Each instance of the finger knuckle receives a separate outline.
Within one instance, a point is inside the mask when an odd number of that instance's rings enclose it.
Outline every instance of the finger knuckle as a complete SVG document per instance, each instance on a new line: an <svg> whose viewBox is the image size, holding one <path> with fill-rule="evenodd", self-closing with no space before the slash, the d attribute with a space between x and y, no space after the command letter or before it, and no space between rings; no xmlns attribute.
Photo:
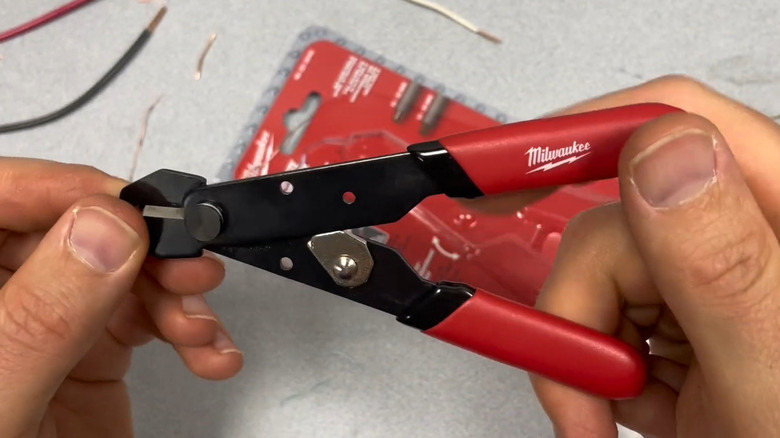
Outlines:
<svg viewBox="0 0 780 438"><path fill-rule="evenodd" d="M569 220L561 234L561 238L556 257L559 260L564 257L570 257L572 253L582 252L584 247L587 247L586 240L596 228L593 226L595 214L591 211L585 211L576 215Z"/></svg>
<svg viewBox="0 0 780 438"><path fill-rule="evenodd" d="M4 337L6 341L24 348L29 351L36 351L49 342L59 342L69 337L73 331L74 323L68 316L71 304L56 296L44 294L39 288L22 283L16 283L12 290L7 291L3 296L3 311L0 321L0 336Z"/></svg>
<svg viewBox="0 0 780 438"><path fill-rule="evenodd" d="M709 302L722 303L737 312L751 309L760 304L768 293L767 287L762 284L762 279L766 278L772 261L772 253L769 239L760 227L746 227L741 224L732 224L731 230L724 232L722 227L718 227L718 232L706 233L707 238L696 240L700 242L689 250L688 265L689 275L694 287L703 289Z"/></svg>
<svg viewBox="0 0 780 438"><path fill-rule="evenodd" d="M599 208L586 210L577 214L567 223L561 238L568 239L581 238L586 236L598 229L597 224L603 215L603 211Z"/></svg>
<svg viewBox="0 0 780 438"><path fill-rule="evenodd" d="M83 165L82 164L69 166L64 177L60 183L60 187L58 191L63 191L67 194L77 194L81 195L84 191L91 192L95 192L99 190L101 182L109 176L93 166Z"/></svg>
<svg viewBox="0 0 780 438"><path fill-rule="evenodd" d="M2 203L4 210L9 212L23 210L25 200L16 195L23 191L24 185L30 183L23 178L19 178L11 171L0 169L0 192L0 203Z"/></svg>
<svg viewBox="0 0 780 438"><path fill-rule="evenodd" d="M705 92L709 89L704 83L693 77L681 74L671 74L669 75L662 76L650 82L650 84L669 91L675 94L693 95Z"/></svg>
<svg viewBox="0 0 780 438"><path fill-rule="evenodd" d="M604 241L605 235L610 235L620 228L622 217L622 211L619 203L612 203L578 213L567 224L561 238L561 243L575 244L581 247L588 246L598 245Z"/></svg>

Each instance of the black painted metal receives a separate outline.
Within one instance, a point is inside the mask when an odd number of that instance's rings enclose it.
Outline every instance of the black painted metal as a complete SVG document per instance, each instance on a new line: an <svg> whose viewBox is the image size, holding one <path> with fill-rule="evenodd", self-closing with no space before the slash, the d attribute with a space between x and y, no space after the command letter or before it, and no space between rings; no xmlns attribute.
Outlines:
<svg viewBox="0 0 780 438"><path fill-rule="evenodd" d="M297 237L393 222L401 218L426 197L440 193L438 185L410 153L395 155L284 173L211 185L194 190L185 198L185 218L194 213L199 203L208 202L219 207L224 221L221 234L207 244L212 245L256 245L271 240ZM356 200L352 203L344 202L344 193L353 193ZM283 186L292 190L287 194Z"/></svg>
<svg viewBox="0 0 780 438"><path fill-rule="evenodd" d="M241 262L350 300L397 316L404 313L420 299L434 292L437 286L419 277L398 252L390 247L371 241L366 242L374 262L374 267L366 283L353 288L338 286L319 263L307 246L310 237L270 242L254 247L220 246L206 247L211 251ZM283 269L281 260L286 257L292 261L292 268L288 270Z"/></svg>
<svg viewBox="0 0 780 438"><path fill-rule="evenodd" d="M206 184L206 180L198 176L166 169L162 169L130 184L121 191L120 198L140 209L148 205L167 207L182 207L182 201L188 192ZM145 217L150 239L150 253L156 257L165 258L195 257L202 253L202 246L186 229L184 221L179 220Z"/></svg>
<svg viewBox="0 0 780 438"><path fill-rule="evenodd" d="M443 194L454 197L475 197L483 195L458 164L437 141L410 146L406 153L210 185L202 177L169 170L161 170L131 184L122 191L121 198L140 208L148 205L184 208L184 219L145 218L151 234L151 254L164 258L197 256L204 249L394 315L400 322L421 329L432 328L473 295L473 291L466 286L447 283L435 284L421 278L397 250L369 239L367 245L373 259L373 269L366 283L353 288L338 286L308 248L307 243L316 234L384 224L398 220L428 196ZM354 195L354 202L344 202L347 193ZM283 258L292 261L292 267L282 263Z"/></svg>
<svg viewBox="0 0 780 438"><path fill-rule="evenodd" d="M408 151L415 156L420 163L424 171L437 183L440 192L454 198L474 198L484 196L482 192L468 176L463 169L442 145L437 141L421 143L409 146Z"/></svg>
<svg viewBox="0 0 780 438"><path fill-rule="evenodd" d="M413 306L397 316L398 321L405 324L419 329L424 331L433 328L449 316L475 294L475 290L469 286L464 284L445 282L441 282L432 287L436 289L431 293L425 295Z"/></svg>

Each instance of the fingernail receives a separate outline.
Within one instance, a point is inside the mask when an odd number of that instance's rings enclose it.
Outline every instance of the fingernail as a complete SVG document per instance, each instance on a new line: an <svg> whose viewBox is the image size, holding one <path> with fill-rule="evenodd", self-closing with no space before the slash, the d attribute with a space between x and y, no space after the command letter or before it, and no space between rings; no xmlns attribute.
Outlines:
<svg viewBox="0 0 780 438"><path fill-rule="evenodd" d="M182 309L184 312L186 317L191 318L207 319L217 321L216 317L205 299L202 295L186 295L182 297Z"/></svg>
<svg viewBox="0 0 780 438"><path fill-rule="evenodd" d="M214 260L221 264L224 268L225 264L224 260L217 255L213 253L204 250L203 255L205 257Z"/></svg>
<svg viewBox="0 0 780 438"><path fill-rule="evenodd" d="M77 258L96 271L107 273L115 271L124 266L141 244L141 240L138 234L126 223L106 210L98 207L86 207L74 211L74 218L68 238L70 248Z"/></svg>
<svg viewBox="0 0 780 438"><path fill-rule="evenodd" d="M230 339L222 330L218 330L213 343L214 348L218 350L221 354L236 353L243 354Z"/></svg>
<svg viewBox="0 0 780 438"><path fill-rule="evenodd" d="M696 198L705 192L716 181L714 140L712 136L700 130L691 130L670 135L658 141L636 156L630 164L631 179L641 196L654 208L675 208Z"/></svg>

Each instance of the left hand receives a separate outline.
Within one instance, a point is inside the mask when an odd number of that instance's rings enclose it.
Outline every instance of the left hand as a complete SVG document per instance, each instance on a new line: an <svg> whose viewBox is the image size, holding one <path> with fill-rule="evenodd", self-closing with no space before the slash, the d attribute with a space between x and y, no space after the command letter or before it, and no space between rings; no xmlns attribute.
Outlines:
<svg viewBox="0 0 780 438"><path fill-rule="evenodd" d="M171 344L194 375L208 379L225 379L237 374L243 365L242 355L202 296L219 285L224 276L224 265L211 254L195 259L164 261L147 257L148 237L141 214L117 197L125 182L88 167L25 159L0 158L0 435L4 437L131 437L132 433L129 398L122 380L129 367L132 349L158 338Z"/></svg>

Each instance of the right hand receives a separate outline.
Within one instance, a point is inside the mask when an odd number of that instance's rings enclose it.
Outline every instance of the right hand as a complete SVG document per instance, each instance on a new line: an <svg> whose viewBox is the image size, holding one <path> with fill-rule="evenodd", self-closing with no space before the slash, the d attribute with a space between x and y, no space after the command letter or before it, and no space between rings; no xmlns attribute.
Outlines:
<svg viewBox="0 0 780 438"><path fill-rule="evenodd" d="M564 232L555 266L536 304L539 309L622 338L646 354L650 374L645 391L637 399L609 402L533 375L535 390L559 437L617 437L616 421L649 437L749 437L780 436L780 186L780 128L772 120L690 79L670 76L577 105L563 112L572 113L642 102L661 102L684 109L688 114L672 114L647 124L632 136L622 153L619 169L621 202L589 211L574 219ZM694 136L679 137L680 132L696 132Z"/></svg>

